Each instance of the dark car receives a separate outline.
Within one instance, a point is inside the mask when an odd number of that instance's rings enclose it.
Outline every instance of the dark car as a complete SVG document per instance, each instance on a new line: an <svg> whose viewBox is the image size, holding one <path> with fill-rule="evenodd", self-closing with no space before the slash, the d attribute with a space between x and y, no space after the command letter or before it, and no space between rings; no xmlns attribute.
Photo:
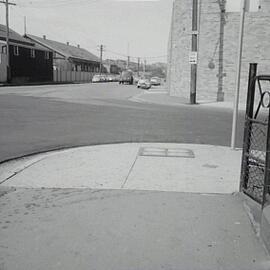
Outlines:
<svg viewBox="0 0 270 270"><path fill-rule="evenodd" d="M131 71L123 71L120 76L119 84L123 84L127 83L131 85L133 84L133 75Z"/></svg>

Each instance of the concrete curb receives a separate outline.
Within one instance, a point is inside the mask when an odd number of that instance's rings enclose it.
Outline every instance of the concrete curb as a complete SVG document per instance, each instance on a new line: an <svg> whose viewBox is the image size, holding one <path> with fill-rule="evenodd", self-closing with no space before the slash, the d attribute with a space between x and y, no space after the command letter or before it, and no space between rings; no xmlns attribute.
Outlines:
<svg viewBox="0 0 270 270"><path fill-rule="evenodd" d="M0 165L0 182L5 186L36 188L46 187L51 188L80 188L115 189L148 190L205 193L232 193L238 191L240 170L241 151L233 151L227 147L207 145L156 143L126 143L120 144L103 145L75 148L32 156L25 159L21 159ZM194 157L186 156L188 152L194 153ZM143 148L147 154L141 154Z"/></svg>
<svg viewBox="0 0 270 270"><path fill-rule="evenodd" d="M178 101L177 103L177 97L168 96L167 92L161 91L145 91L128 99L131 101L141 103L154 104L168 106L185 106L190 105L188 101ZM233 110L233 102L228 102L226 101L222 102L218 102L210 100L198 100L197 105L201 107L209 108L224 109ZM239 110L241 111L245 111L245 104L239 104ZM169 98L168 97L173 99L174 97L176 101L173 101L165 100ZM160 98L160 96L164 96L164 98ZM151 97L150 101L149 97Z"/></svg>

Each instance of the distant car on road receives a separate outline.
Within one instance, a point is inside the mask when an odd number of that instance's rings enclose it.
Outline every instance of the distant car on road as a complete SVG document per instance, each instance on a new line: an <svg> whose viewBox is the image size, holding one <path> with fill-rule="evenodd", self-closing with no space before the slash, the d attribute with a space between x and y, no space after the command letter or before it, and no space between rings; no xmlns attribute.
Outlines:
<svg viewBox="0 0 270 270"><path fill-rule="evenodd" d="M108 82L112 82L116 79L111 75L108 75L106 78Z"/></svg>
<svg viewBox="0 0 270 270"><path fill-rule="evenodd" d="M119 84L123 84L127 83L131 85L133 84L133 75L132 71L123 71L120 76Z"/></svg>
<svg viewBox="0 0 270 270"><path fill-rule="evenodd" d="M101 75L94 75L92 79L93 84L94 83L99 82L105 82L106 80L105 76Z"/></svg>
<svg viewBox="0 0 270 270"><path fill-rule="evenodd" d="M161 85L161 79L158 77L152 77L150 81L152 85L156 86Z"/></svg>
<svg viewBox="0 0 270 270"><path fill-rule="evenodd" d="M137 84L137 88L146 89L150 89L151 87L151 83L149 79L145 79L144 77L144 79L140 79Z"/></svg>
<svg viewBox="0 0 270 270"><path fill-rule="evenodd" d="M92 82L100 82L101 80L100 75L94 75L92 79Z"/></svg>

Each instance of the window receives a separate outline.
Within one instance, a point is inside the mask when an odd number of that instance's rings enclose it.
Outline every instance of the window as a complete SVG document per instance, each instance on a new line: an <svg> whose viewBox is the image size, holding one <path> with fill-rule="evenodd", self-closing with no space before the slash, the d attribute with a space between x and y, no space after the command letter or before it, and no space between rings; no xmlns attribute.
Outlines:
<svg viewBox="0 0 270 270"><path fill-rule="evenodd" d="M35 58L35 51L36 50L32 49L31 48L30 53L31 58Z"/></svg>
<svg viewBox="0 0 270 270"><path fill-rule="evenodd" d="M18 46L14 46L13 49L14 51L14 55L17 56L19 55L19 47Z"/></svg>
<svg viewBox="0 0 270 270"><path fill-rule="evenodd" d="M47 51L45 51L45 58L47 61L50 57L49 56L49 52Z"/></svg>
<svg viewBox="0 0 270 270"><path fill-rule="evenodd" d="M2 48L2 54L7 54L7 48L8 47L4 46Z"/></svg>

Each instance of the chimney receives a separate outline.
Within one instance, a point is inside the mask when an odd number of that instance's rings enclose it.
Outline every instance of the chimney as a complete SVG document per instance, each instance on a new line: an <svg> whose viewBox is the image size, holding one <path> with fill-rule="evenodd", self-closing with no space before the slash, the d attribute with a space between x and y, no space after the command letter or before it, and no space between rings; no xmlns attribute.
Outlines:
<svg viewBox="0 0 270 270"><path fill-rule="evenodd" d="M80 48L80 45L78 43L77 48Z"/></svg>
<svg viewBox="0 0 270 270"><path fill-rule="evenodd" d="M43 39L46 40L46 35L43 35Z"/></svg>
<svg viewBox="0 0 270 270"><path fill-rule="evenodd" d="M66 42L67 45L69 45L69 42Z"/></svg>

